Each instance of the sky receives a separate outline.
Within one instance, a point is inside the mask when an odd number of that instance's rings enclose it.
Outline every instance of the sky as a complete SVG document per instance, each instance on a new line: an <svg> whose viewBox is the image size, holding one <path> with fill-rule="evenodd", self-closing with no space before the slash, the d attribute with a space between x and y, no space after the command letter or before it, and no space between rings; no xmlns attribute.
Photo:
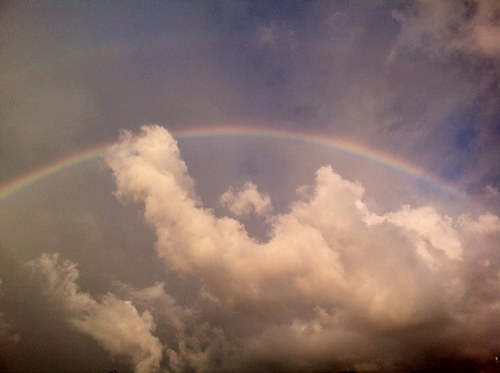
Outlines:
<svg viewBox="0 0 500 373"><path fill-rule="evenodd" d="M500 72L500 3L494 0L454 1L207 1L0 2L0 372L245 372L249 371L402 372L482 372L500 370L494 359L500 355Z"/></svg>

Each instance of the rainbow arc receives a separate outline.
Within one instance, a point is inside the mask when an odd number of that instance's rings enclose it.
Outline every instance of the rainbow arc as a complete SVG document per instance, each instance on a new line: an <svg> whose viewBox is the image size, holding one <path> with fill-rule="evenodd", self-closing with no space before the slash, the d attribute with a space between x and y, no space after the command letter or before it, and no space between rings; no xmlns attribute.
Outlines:
<svg viewBox="0 0 500 373"><path fill-rule="evenodd" d="M213 138L241 138L274 139L280 141L290 141L329 148L383 165L415 178L423 180L435 187L442 192L461 199L466 198L463 192L432 175L416 165L387 153L366 146L347 139L329 136L302 133L293 131L254 127L247 128L236 126L217 126L215 127L187 129L170 132L178 140ZM30 171L12 179L0 185L0 201L19 191L28 187L52 175L77 166L81 164L104 156L108 148L113 143L105 143L78 151L41 167Z"/></svg>

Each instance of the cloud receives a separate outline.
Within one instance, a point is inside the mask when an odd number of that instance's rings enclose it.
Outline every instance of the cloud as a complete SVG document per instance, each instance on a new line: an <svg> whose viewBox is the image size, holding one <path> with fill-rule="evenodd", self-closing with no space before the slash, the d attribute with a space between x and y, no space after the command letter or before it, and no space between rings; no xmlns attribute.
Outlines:
<svg viewBox="0 0 500 373"><path fill-rule="evenodd" d="M440 2L423 0L415 3L404 11L392 11L393 17L401 23L402 28L396 47L391 56L392 59L399 48L407 47L424 50L433 57L440 58L455 53L492 58L500 58L500 26L497 17L500 7L499 2L492 0L481 0L470 2L438 1Z"/></svg>
<svg viewBox="0 0 500 373"><path fill-rule="evenodd" d="M405 206L398 210L381 214L373 212L366 201L364 188L358 183L345 180L330 167L320 168L312 185L300 188L300 198L291 204L288 211L269 220L271 234L267 242L257 242L249 236L243 224L236 219L220 216L203 207L193 188L194 184L181 157L175 141L166 130L158 126L145 126L137 136L126 131L107 157L116 181L118 197L143 205L145 222L152 227L157 237L156 250L168 269L198 282L200 290L187 311L176 306L164 307L176 310L169 318L181 331L188 325L182 320L191 313L211 331L204 336L207 345L216 346L225 366L240 367L255 364L276 364L281 367L308 369L321 367L394 369L396 363L414 364L412 359L426 358L430 350L438 351L442 359L457 357L483 363L500 346L498 340L482 337L498 331L494 321L499 315L499 305L492 294L499 293L499 263L494 251L498 217L488 213L476 218L465 215L454 218L442 215L430 205L417 208ZM160 285L137 295L168 304L175 304L173 298L164 294ZM188 363L197 370L206 370L215 355L204 355L203 359ZM238 347L238 356L231 355L226 343ZM208 317L215 307L219 318ZM177 351L170 360L175 364Z"/></svg>
<svg viewBox="0 0 500 373"><path fill-rule="evenodd" d="M428 241L432 247L443 252L449 259L458 260L462 258L463 249L456 232L451 225L451 218L444 216L440 216L434 208L428 206L416 209L413 209L409 206L405 206L399 211L381 216L367 213L366 208L361 202L357 202L357 207L366 213L365 221L368 225L377 224L388 222L405 230L406 232L416 234L419 240L419 253L425 257L430 259L429 255L427 251L425 241Z"/></svg>
<svg viewBox="0 0 500 373"><path fill-rule="evenodd" d="M40 275L46 287L46 293L62 310L71 326L80 332L88 335L97 341L111 354L126 357L134 364L136 372L151 372L158 371L162 357L162 351L163 347L157 337L152 334L155 328L155 324L151 315L148 311L140 313L130 301L118 299L113 293L107 293L98 301L89 294L80 290L76 282L79 276L79 272L76 265L66 260L61 260L59 254L45 254L27 264L32 273Z"/></svg>
<svg viewBox="0 0 500 373"><path fill-rule="evenodd" d="M419 66L440 71L439 76L450 76L456 82L462 81L462 87L453 88L449 87L443 97L452 98L451 91L460 92L457 102L448 101L451 106L444 110L445 117L432 119L432 134L427 141L438 137L439 130L449 125L456 131L452 137L451 148L442 154L443 158L452 155L452 160L441 173L446 177L461 178L461 183L470 193L487 200L488 196L483 195L483 191L487 184L496 187L498 174L492 161L497 148L499 133L496 125L499 114L496 103L499 97L500 55L500 25L498 21L500 10L500 2L492 0L460 1L430 1L422 0L392 11L393 17L400 23L401 29L393 48L388 54L388 66L397 66L405 61L420 61ZM466 113L471 115L470 119L454 120L456 113ZM440 102L438 107L443 108L446 103ZM411 75L415 75L417 69L413 69ZM434 153L431 158L441 157ZM431 79L426 79L427 86ZM434 110L429 107L426 112Z"/></svg>
<svg viewBox="0 0 500 373"><path fill-rule="evenodd" d="M499 193L498 189L490 185L487 185L485 188L484 194L486 195L486 198L492 200L498 198L499 194Z"/></svg>
<svg viewBox="0 0 500 373"><path fill-rule="evenodd" d="M224 192L220 199L220 203L231 212L237 216L248 215L246 214L254 213L259 216L265 216L271 211L272 207L270 198L268 194L262 194L257 190L257 186L251 182L247 182L240 191L235 192L233 188L229 188L226 192Z"/></svg>
<svg viewBox="0 0 500 373"><path fill-rule="evenodd" d="M18 333L14 333L14 325L9 322L5 319L5 315L0 311L0 348L7 344L16 344L21 341L21 337ZM2 296L2 280L0 280L0 296Z"/></svg>
<svg viewBox="0 0 500 373"><path fill-rule="evenodd" d="M92 318L107 321L104 309L135 319L151 314L156 329L143 328L164 345L161 365L176 370L237 370L245 366L297 367L330 370L379 370L397 360L420 360L428 348L448 356L473 356L478 362L496 348L498 329L486 327L499 315L493 300L498 292L498 216L484 213L482 205L446 197L431 185L360 157L308 143L231 136L182 139L180 144L189 173L172 142L153 145L153 137L163 138L162 131L152 130L139 150L137 134L128 140L137 151L114 155L118 198L145 206L146 225L141 223L133 206L120 206L109 193L113 180L93 161L50 176L2 202L7 209L0 222L2 252L23 263L46 252L57 252L76 263L85 280L77 290L93 299ZM497 3L493 1L408 2L296 2L292 3L258 2L205 3L201 8L189 2L129 3L0 3L1 75L0 177L4 181L78 151L111 141L120 127L138 130L141 123L167 123L177 133L236 125L247 129L257 127L344 139L413 164L479 198L498 215L499 80ZM23 371L60 364L60 370L88 370L92 363L108 364L103 339L94 329L76 333L58 320L61 312L74 327L66 302L57 301L59 311L52 315L44 300L31 296L33 283L9 280L10 264L1 259L6 293L0 300L4 317L24 337L8 366ZM108 284L109 278L136 286L120 293ZM231 198L224 211L217 202L225 190ZM85 348L60 348L71 341ZM295 185L307 184L295 198ZM240 189L248 179L254 187ZM333 161L333 168L319 166ZM89 352L93 362L84 361Z"/></svg>
<svg viewBox="0 0 500 373"><path fill-rule="evenodd" d="M261 46L270 48L275 50L279 50L289 52L294 52L297 46L297 42L294 38L293 32L289 28L282 24L277 24L276 22L272 22L269 26L260 26L258 29L256 34L257 42Z"/></svg>
<svg viewBox="0 0 500 373"><path fill-rule="evenodd" d="M224 331L216 326L212 326L206 319L210 309L215 309L216 301L203 292L197 294L197 301L190 306L182 306L167 292L165 283L159 282L150 287L138 290L129 285L120 284L121 291L136 304L149 310L158 322L158 329L162 328L164 335L172 335L176 337L171 340L166 348L166 354L169 368L176 372L180 372L193 370L198 371L220 371L223 366L228 366L222 361L236 352L235 347L230 345L226 338Z"/></svg>

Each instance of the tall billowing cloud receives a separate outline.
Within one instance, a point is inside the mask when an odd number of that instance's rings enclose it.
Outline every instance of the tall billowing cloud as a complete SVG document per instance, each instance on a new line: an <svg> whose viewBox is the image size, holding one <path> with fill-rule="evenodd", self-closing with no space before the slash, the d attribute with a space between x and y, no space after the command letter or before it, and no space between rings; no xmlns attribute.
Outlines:
<svg viewBox="0 0 500 373"><path fill-rule="evenodd" d="M79 276L79 272L75 264L65 260L61 260L59 254L44 254L37 259L28 263L28 267L33 273L41 275L45 283L47 293L60 308L67 317L69 323L78 331L86 334L97 341L111 354L128 358L134 364L136 373L158 371L162 355L163 347L157 337L152 334L155 327L151 314L147 311L140 313L131 302L118 299L114 294L108 293L99 300L95 300L91 295L80 290L76 282Z"/></svg>
<svg viewBox="0 0 500 373"><path fill-rule="evenodd" d="M248 234L243 223L235 219L217 215L202 205L175 141L165 128L145 125L137 135L125 131L120 142L111 149L108 160L116 181L118 198L143 205L145 219L157 235L156 250L168 269L197 283L194 297L186 307L152 307L181 332L175 333L180 340L190 340L184 319L195 316L197 325L204 325L209 331L204 335L205 351L216 348L217 354L202 354L199 360L180 359L185 343L177 340L178 351L171 350L171 368L188 366L196 370L206 370L215 366L234 369L262 364L293 369L309 369L327 367L373 371L388 369L410 369L413 365L424 364L431 358L446 361L459 358L479 364L490 359L500 347L498 323L494 322L500 315L500 303L494 295L500 291L500 264L495 251L500 232L500 221L495 215L449 217L442 215L431 206L413 208L407 205L394 212L376 213L366 201L364 188L358 183L345 180L330 167L319 168L313 185L301 187L298 200L292 203L286 213L266 218L269 239L260 243ZM174 298L158 286L137 294L146 305L157 303L175 304ZM256 186L249 185L238 195L230 191L233 201L242 200L246 189L259 197Z"/></svg>

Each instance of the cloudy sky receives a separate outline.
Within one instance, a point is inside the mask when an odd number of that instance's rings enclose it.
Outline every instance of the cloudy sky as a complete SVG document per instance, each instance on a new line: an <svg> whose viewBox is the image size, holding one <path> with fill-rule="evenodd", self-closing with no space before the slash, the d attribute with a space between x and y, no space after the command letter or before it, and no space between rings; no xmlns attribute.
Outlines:
<svg viewBox="0 0 500 373"><path fill-rule="evenodd" d="M0 9L0 372L160 372L247 371L464 372L495 371L495 358L500 352L500 3L494 0L468 1L342 1L56 2L2 1Z"/></svg>

